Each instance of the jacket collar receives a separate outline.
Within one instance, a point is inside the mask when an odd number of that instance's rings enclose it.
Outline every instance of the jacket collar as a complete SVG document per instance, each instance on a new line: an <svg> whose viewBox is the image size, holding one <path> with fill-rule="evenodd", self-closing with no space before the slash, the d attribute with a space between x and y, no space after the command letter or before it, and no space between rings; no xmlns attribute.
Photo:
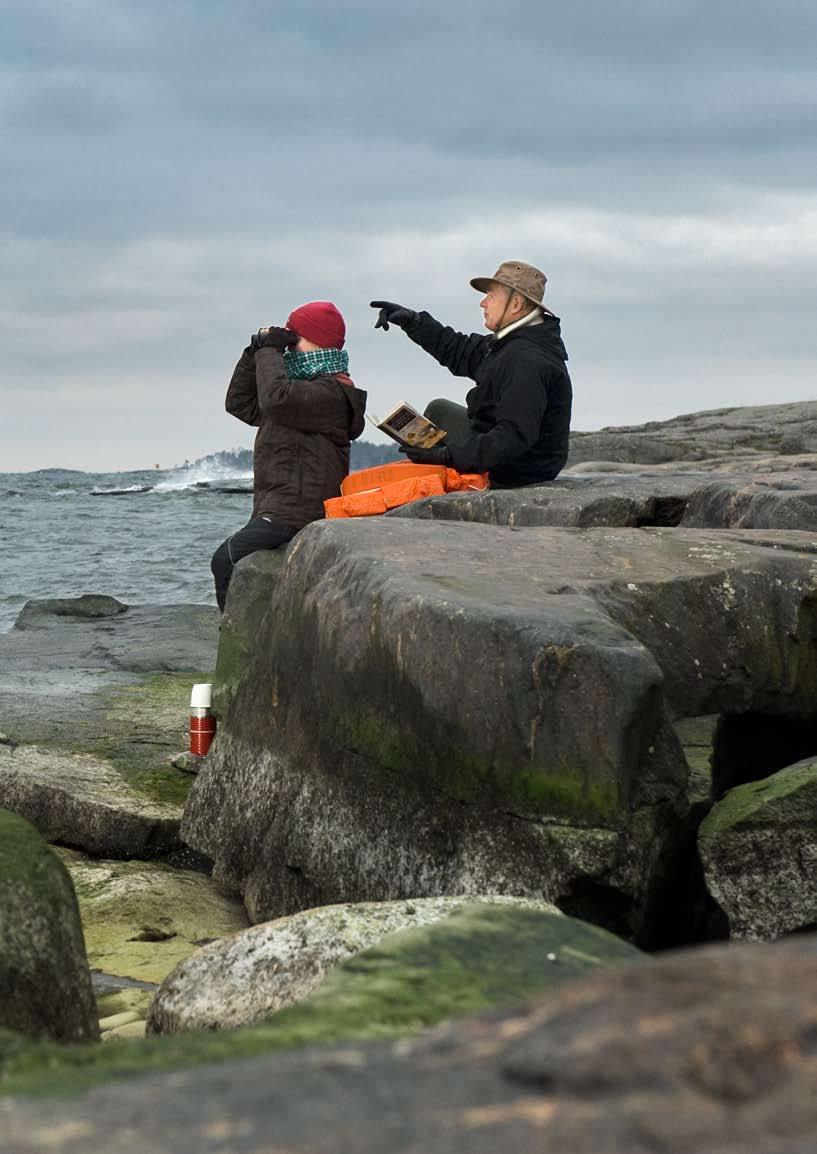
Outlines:
<svg viewBox="0 0 817 1154"><path fill-rule="evenodd" d="M543 323L543 317L541 309L536 308L518 320L497 331L495 335L495 341L500 341L509 334L514 331L525 326L539 324Z"/></svg>

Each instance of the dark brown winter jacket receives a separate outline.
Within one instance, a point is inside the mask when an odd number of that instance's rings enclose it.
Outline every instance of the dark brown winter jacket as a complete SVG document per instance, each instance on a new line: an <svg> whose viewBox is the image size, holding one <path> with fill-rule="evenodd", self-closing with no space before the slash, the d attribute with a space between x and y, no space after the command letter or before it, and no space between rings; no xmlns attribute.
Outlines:
<svg viewBox="0 0 817 1154"><path fill-rule="evenodd" d="M340 495L340 483L349 471L349 444L363 432L366 393L356 388L345 374L324 374L308 379L291 379L286 374L282 353L268 346L257 350L247 347L239 359L228 388L225 405L228 412L258 429L254 446L254 492L253 517L268 515L296 529L324 516L323 500Z"/></svg>

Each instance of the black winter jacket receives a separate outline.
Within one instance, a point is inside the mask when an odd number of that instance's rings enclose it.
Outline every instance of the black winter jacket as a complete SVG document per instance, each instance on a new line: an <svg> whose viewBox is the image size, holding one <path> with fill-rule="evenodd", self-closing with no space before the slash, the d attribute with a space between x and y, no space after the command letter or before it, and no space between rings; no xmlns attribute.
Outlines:
<svg viewBox="0 0 817 1154"><path fill-rule="evenodd" d="M472 433L463 444L449 444L453 467L461 472L490 472L492 487L516 487L554 479L567 461L573 387L566 367L567 353L560 335L559 318L545 314L542 323L522 326L500 340L479 334L465 335L443 325L425 312L420 312L415 322L405 328L407 335L455 375L469 377L476 382L465 398Z"/></svg>
<svg viewBox="0 0 817 1154"><path fill-rule="evenodd" d="M308 379L291 379L286 374L282 353L268 346L257 350L247 347L238 361L228 388L225 405L228 412L248 424L258 427L254 448L254 494L253 517L268 515L296 529L324 516L323 500L340 495L340 484L349 471L349 444L363 432L366 393L356 388L345 374L324 374Z"/></svg>

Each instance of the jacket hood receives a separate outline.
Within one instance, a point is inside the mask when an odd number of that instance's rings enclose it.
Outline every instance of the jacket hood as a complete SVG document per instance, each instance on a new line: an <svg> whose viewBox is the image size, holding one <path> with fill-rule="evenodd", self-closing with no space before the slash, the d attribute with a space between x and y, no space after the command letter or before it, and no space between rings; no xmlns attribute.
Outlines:
<svg viewBox="0 0 817 1154"><path fill-rule="evenodd" d="M560 334L560 319L552 314L544 314L541 324L527 324L506 335L500 344L514 340L525 340L535 343L552 356L564 363L568 361L568 354Z"/></svg>

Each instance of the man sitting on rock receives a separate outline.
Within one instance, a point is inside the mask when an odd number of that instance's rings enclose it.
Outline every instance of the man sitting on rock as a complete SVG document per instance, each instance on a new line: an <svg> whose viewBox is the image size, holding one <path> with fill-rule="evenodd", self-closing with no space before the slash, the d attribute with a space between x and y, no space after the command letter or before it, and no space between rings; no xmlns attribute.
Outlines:
<svg viewBox="0 0 817 1154"><path fill-rule="evenodd" d="M555 479L567 460L573 387L566 367L567 353L560 335L560 321L543 303L546 277L540 270L519 261L505 261L491 278L472 278L471 285L485 295L480 303L486 328L494 335L463 334L444 326L426 312L417 312L386 300L370 302L380 312L375 327L387 330L393 323L455 375L469 377L477 383L466 395L466 407L445 399L433 400L424 415L448 433L445 444L428 449L402 448L413 462L450 466L462 473L489 472L492 487L509 488L539 483Z"/></svg>
<svg viewBox="0 0 817 1154"><path fill-rule="evenodd" d="M248 424L258 427L254 448L254 499L252 520L218 547L211 562L219 608L223 611L234 563L254 551L278 548L289 541L305 524L324 517L324 500L340 495L340 483L349 471L349 445L363 431L366 393L356 388L348 375L348 354L344 351L345 323L334 303L313 301L291 312L285 327L263 327L253 337L236 365L226 396L226 410Z"/></svg>

